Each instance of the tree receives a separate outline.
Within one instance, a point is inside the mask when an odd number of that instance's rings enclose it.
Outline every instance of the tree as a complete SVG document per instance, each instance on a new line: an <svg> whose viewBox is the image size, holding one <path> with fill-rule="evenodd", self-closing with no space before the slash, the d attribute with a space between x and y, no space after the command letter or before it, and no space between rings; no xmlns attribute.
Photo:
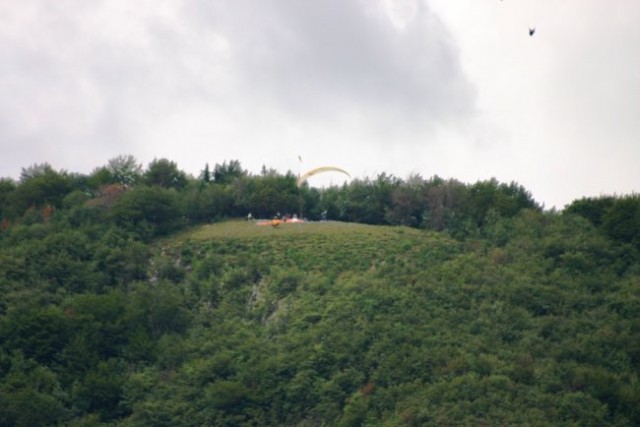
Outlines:
<svg viewBox="0 0 640 427"><path fill-rule="evenodd" d="M468 191L468 197L465 204L464 214L472 219L475 224L479 227L484 226L488 214L492 211L499 216L504 217L512 217L518 213L521 209L540 209L532 198L530 193L523 187L514 182L508 184L500 183L494 178L487 181L479 181L470 187Z"/></svg>
<svg viewBox="0 0 640 427"><path fill-rule="evenodd" d="M172 188L181 189L185 187L187 182L187 177L185 173L179 170L176 163L165 159L155 159L149 164L148 169L144 175L145 184L152 186L158 186L168 188Z"/></svg>
<svg viewBox="0 0 640 427"><path fill-rule="evenodd" d="M4 426L12 426L25 427L29 426L62 425L68 414L63 405L64 394L60 389L60 384L55 373L46 367L39 366L31 360L27 360L17 351L11 360L11 370L0 385L0 424Z"/></svg>
<svg viewBox="0 0 640 427"><path fill-rule="evenodd" d="M400 184L401 180L393 176L382 173L373 181L367 180L354 180L345 188L346 194L343 207L346 218L350 221L371 224L387 224L386 213L391 204L391 196L393 192Z"/></svg>
<svg viewBox="0 0 640 427"><path fill-rule="evenodd" d="M0 324L0 338L6 347L14 350L20 350L25 357L32 358L43 364L48 365L56 362L70 335L69 322L62 311L58 307L43 308L33 303L18 310L14 310L2 318Z"/></svg>
<svg viewBox="0 0 640 427"><path fill-rule="evenodd" d="M144 238L149 238L159 235L163 235L176 229L182 214L177 194L174 189L167 189L160 187L151 187L139 185L123 194L113 207L111 212L111 216L117 224L135 233Z"/></svg>
<svg viewBox="0 0 640 427"><path fill-rule="evenodd" d="M246 171L243 170L239 161L235 160L232 160L228 163L225 161L222 165L218 164L215 165L213 174L214 182L222 184L229 184L241 177L246 175Z"/></svg>
<svg viewBox="0 0 640 427"><path fill-rule="evenodd" d="M183 195L183 199L184 213L189 220L197 222L210 221L217 218L220 218L243 214L237 210L234 205L233 190L230 186L222 185L212 185L210 186L201 186L197 187L191 186Z"/></svg>
<svg viewBox="0 0 640 427"><path fill-rule="evenodd" d="M97 268L106 275L109 285L128 283L146 278L146 270L149 255L147 246L140 242L135 240L120 229L112 227L103 235L96 250Z"/></svg>
<svg viewBox="0 0 640 427"><path fill-rule="evenodd" d="M279 212L283 214L297 212L299 208L299 189L297 188L295 176L290 173L285 176L273 175L244 177L235 181L234 186L236 197L236 205L242 208L246 212L251 212L257 217L270 217Z"/></svg>
<svg viewBox="0 0 640 427"><path fill-rule="evenodd" d="M615 203L616 199L610 196L602 196L604 197L592 198L584 198L574 201L564 209L564 213L569 214L578 214L588 219L591 223L597 227L602 225L605 215Z"/></svg>
<svg viewBox="0 0 640 427"><path fill-rule="evenodd" d="M107 169L115 183L117 183L130 186L136 183L140 178L142 171L142 165L137 163L136 159L131 155L121 155L108 161Z"/></svg>
<svg viewBox="0 0 640 427"><path fill-rule="evenodd" d="M51 205L54 208L61 208L63 199L66 195L72 191L71 180L66 172L58 172L54 170L46 164L39 167L33 167L27 171L23 170L22 177L18 185L12 193L8 194L6 202L8 216L15 217L23 215L30 208L40 209L47 205Z"/></svg>
<svg viewBox="0 0 640 427"><path fill-rule="evenodd" d="M305 185L299 188L301 209L301 212L299 212L302 216L307 217L314 219L321 219L323 208L322 210L320 206L320 202L322 195L321 191L315 188L310 187Z"/></svg>
<svg viewBox="0 0 640 427"><path fill-rule="evenodd" d="M388 209L385 216L387 220L390 224L399 225L405 225L413 227L420 227L423 219L423 214L426 208L426 200L423 195L424 187L424 182L420 176L412 176L409 180L394 188L391 194L391 205Z"/></svg>
<svg viewBox="0 0 640 427"><path fill-rule="evenodd" d="M2 178L0 181L0 218L4 217L3 213L8 210L8 203L10 194L14 192L16 188L16 183L12 179L6 178Z"/></svg>
<svg viewBox="0 0 640 427"><path fill-rule="evenodd" d="M125 414L126 409L120 404L123 396L123 386L125 382L125 375L121 372L123 369L116 360L112 359L105 362L100 362L95 368L84 375L81 380L74 385L74 394L77 401L82 403L79 408L84 412L95 413L99 414L101 421L107 421L121 417Z"/></svg>
<svg viewBox="0 0 640 427"><path fill-rule="evenodd" d="M640 195L634 195L617 199L613 205L605 214L603 218L603 226L609 236L616 240L632 244L640 249Z"/></svg>
<svg viewBox="0 0 640 427"><path fill-rule="evenodd" d="M453 179L446 181L436 175L425 182L424 195L427 206L423 214L423 227L438 230L438 231L453 228L459 217L462 204L466 197L467 191L466 187L461 183Z"/></svg>
<svg viewBox="0 0 640 427"><path fill-rule="evenodd" d="M122 185L122 184L117 183L115 179L112 175L108 166L102 166L94 169L87 179L87 185L89 189L95 191L102 187L107 185L111 185L115 184Z"/></svg>
<svg viewBox="0 0 640 427"><path fill-rule="evenodd" d="M40 176L48 172L54 170L49 163L45 162L40 164L34 164L30 166L25 168L21 168L20 182L23 182L35 177Z"/></svg>
<svg viewBox="0 0 640 427"><path fill-rule="evenodd" d="M211 174L208 163L205 164L205 168L201 173L200 178L204 184L209 184L211 181Z"/></svg>

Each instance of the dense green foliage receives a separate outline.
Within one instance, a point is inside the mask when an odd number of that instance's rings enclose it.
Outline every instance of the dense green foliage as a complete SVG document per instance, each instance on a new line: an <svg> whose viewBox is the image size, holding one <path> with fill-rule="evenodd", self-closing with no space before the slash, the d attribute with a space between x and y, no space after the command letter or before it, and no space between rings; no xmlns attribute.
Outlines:
<svg viewBox="0 0 640 427"><path fill-rule="evenodd" d="M312 220L320 220L325 212L327 219L379 225L400 225L448 232L457 237L477 236L487 221L513 216L524 209L541 209L529 193L517 183L503 184L494 179L466 185L455 180L444 180L436 176L426 179L414 175L405 180L382 173L374 179L356 179L342 186L319 190L308 186L296 187L296 177L290 172L284 175L264 167L259 175L252 175L243 170L238 160L216 164L212 173L207 165L198 178L189 177L168 159L154 159L144 171L132 156L119 156L87 176L54 170L49 164L34 165L24 170L18 183L8 179L0 179L0 222L4 230L15 224L28 224L48 220L54 212L68 217L71 212L76 221L106 222L132 231L145 241L185 226L226 218L241 217L251 213L254 218L271 218L276 215L296 214Z"/></svg>
<svg viewBox="0 0 640 427"><path fill-rule="evenodd" d="M257 177L246 173L236 161L205 169L199 179L186 176L170 160L154 160L145 171L130 157L121 156L88 176L70 174L44 165L27 168L19 181L0 181L0 425L346 425L640 425L640 198L636 195L577 200L561 212L544 212L521 186L491 180L469 185L437 178L410 177L407 181L385 175L323 190L296 186L294 175L265 170ZM261 227L250 221L213 221L226 217L301 212L313 220L326 210L333 221Z"/></svg>

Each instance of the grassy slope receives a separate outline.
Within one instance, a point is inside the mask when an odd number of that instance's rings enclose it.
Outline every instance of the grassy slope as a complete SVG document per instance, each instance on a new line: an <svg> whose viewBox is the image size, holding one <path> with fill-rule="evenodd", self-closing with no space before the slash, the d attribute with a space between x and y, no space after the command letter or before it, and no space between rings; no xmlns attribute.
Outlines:
<svg viewBox="0 0 640 427"><path fill-rule="evenodd" d="M269 263L287 266L294 265L307 270L321 270L323 266L331 266L331 270L362 270L392 263L397 260L410 261L415 264L424 261L424 255L441 246L448 248L456 245L453 241L435 233L428 234L412 228L374 226L336 222L319 222L296 224L283 224L277 228L269 226L258 226L251 222L239 221L230 221L222 223L204 226L177 236L170 240L170 245L180 245L186 242L209 242L224 243L233 248L238 245L233 251L240 256L243 249L248 249L247 256L255 255L258 250L261 258Z"/></svg>
<svg viewBox="0 0 640 427"><path fill-rule="evenodd" d="M245 222L227 222L194 229L160 242L162 258L179 263L185 274L180 279L195 322L179 345L183 352L169 364L174 376L170 383L160 380L134 407L133 422L144 420L151 407L155 417L189 417L197 423L326 425L519 424L577 423L582 425L629 422L619 412L631 413L636 394L632 356L623 343L636 325L612 308L613 304L635 307L637 278L621 280L612 293L584 289L595 279L553 268L547 259L529 247L523 256L523 240L498 249L485 243L460 243L440 234L406 228L337 223L286 224L276 229Z"/></svg>

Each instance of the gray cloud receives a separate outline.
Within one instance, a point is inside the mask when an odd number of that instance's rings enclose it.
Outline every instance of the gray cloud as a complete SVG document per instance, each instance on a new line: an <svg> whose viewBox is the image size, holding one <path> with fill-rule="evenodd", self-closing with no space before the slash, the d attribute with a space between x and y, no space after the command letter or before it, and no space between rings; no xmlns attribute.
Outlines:
<svg viewBox="0 0 640 427"><path fill-rule="evenodd" d="M422 124L454 119L471 113L473 109L473 90L461 73L455 49L444 28L424 3L419 3L415 15L403 30L395 28L384 9L377 2L350 1L300 2L289 0L281 0L245 10L240 6L229 7L229 2L211 12L211 21L222 15L226 23L219 28L231 43L235 70L240 74L248 96L264 97L262 101L292 112L322 117L340 114L345 110L355 109L374 116L378 120L388 117L407 119L405 124L420 120Z"/></svg>
<svg viewBox="0 0 640 427"><path fill-rule="evenodd" d="M6 21L0 32L0 54L5 59L0 67L0 112L4 125L0 131L0 139L4 153L0 165L1 175L14 175L24 163L48 161L73 170L87 171L123 151L151 157L155 147L169 153L168 134L153 142L154 126L180 128L180 122L223 144L226 137L231 144L256 144L276 138L264 133L281 131L282 127L301 126L307 135L315 126L361 127L362 132L407 132L407 128L428 129L439 123L462 121L473 114L473 89L460 70L456 51L442 24L424 4L420 3L402 29L395 27L381 3L358 1L301 2L289 0L248 4L234 1L148 2L105 1L92 4L72 0L52 2L34 0L0 7ZM194 135L188 131L171 136L175 142ZM223 131L214 127L220 121ZM205 141L190 141L198 146Z"/></svg>
<svg viewBox="0 0 640 427"><path fill-rule="evenodd" d="M640 26L636 25L640 6L632 2L600 3L536 1L480 3L475 0L362 0L307 2L288 0L250 3L228 0L100 0L27 0L0 4L0 176L18 176L22 167L47 161L57 168L87 173L119 154L132 154L145 164L155 157L168 157L189 173L198 173L206 163L237 159L254 173L264 164L282 171L326 164L339 164L357 177L387 171L403 177L412 172L471 181L493 177L521 182L549 206L560 206L582 195L636 190L640 104ZM538 25L535 37L527 36L528 25Z"/></svg>

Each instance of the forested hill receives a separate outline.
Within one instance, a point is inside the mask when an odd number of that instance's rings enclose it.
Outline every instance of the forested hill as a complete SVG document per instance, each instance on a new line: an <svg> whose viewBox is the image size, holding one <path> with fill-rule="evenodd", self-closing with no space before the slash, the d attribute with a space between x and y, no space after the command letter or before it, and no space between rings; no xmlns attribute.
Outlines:
<svg viewBox="0 0 640 427"><path fill-rule="evenodd" d="M25 170L20 181L0 180L0 425L131 425L417 426L426 425L640 425L640 197L633 195L576 200L562 212L542 210L522 187L493 180L469 184L436 178L402 180L384 175L323 190L295 186L295 177L266 170L256 177L244 172L236 161L217 166L194 179L166 160L154 161L145 172L129 158L121 157L88 176L56 171L46 164ZM262 226L232 217L272 217L278 211L317 219L324 210L330 220Z"/></svg>

